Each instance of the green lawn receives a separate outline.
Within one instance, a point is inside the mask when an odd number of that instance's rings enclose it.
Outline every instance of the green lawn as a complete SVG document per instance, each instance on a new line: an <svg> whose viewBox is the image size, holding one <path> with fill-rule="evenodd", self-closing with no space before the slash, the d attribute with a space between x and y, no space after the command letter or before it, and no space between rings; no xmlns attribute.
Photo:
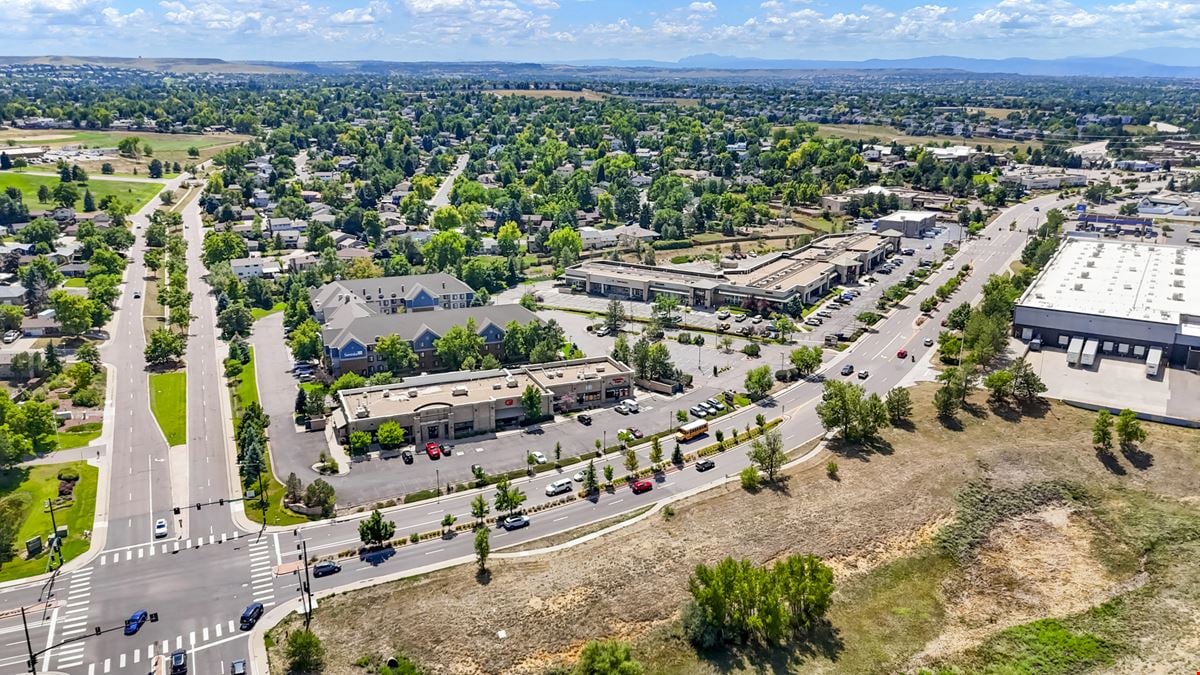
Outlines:
<svg viewBox="0 0 1200 675"><path fill-rule="evenodd" d="M60 469L71 467L79 473L80 479L76 485L74 502L69 506L55 511L54 517L57 524L68 528L68 537L62 548L63 558L67 561L85 552L90 544L79 536L84 531L93 528L98 470L83 461L63 464L43 465L0 471L0 499L15 498L25 503L23 520L12 544L17 554L24 553L24 542L35 536L45 537L52 530L50 513L43 506L46 499L57 496L58 481L57 474ZM18 557L8 562L0 562L0 582L41 574L46 571L47 560L44 554L29 560L22 560Z"/></svg>
<svg viewBox="0 0 1200 675"><path fill-rule="evenodd" d="M249 406L251 402L258 403L259 398L256 381L256 374L254 356L254 348L249 348L250 356L250 361L244 365L237 386L234 391L235 395L234 406L235 410Z"/></svg>
<svg viewBox="0 0 1200 675"><path fill-rule="evenodd" d="M93 178L85 186L77 183L79 198L75 205L76 210L82 212L85 189L90 190L97 204L106 196L115 196L136 211L146 204L162 190L164 183L150 183L109 181ZM31 209L51 209L54 205L49 203L43 204L38 202L37 197L38 187L43 184L52 189L60 183L59 178L47 176L37 176L8 172L0 172L0 189L15 187L22 191L24 203Z"/></svg>
<svg viewBox="0 0 1200 675"><path fill-rule="evenodd" d="M73 277L65 280L63 286L69 288L86 288L86 279L82 277Z"/></svg>
<svg viewBox="0 0 1200 675"><path fill-rule="evenodd" d="M255 307L251 309L253 320L257 321L262 318L271 314L283 311L286 305L282 301L274 304L272 308L266 309Z"/></svg>
<svg viewBox="0 0 1200 675"><path fill-rule="evenodd" d="M250 136L230 134L226 135L170 134L147 132L126 132L91 130L51 130L43 131L14 129L0 133L0 144L12 140L18 145L34 145L56 147L68 144L79 144L87 147L102 148L115 148L122 138L133 136L152 147L153 155L145 160L157 158L164 162L177 162L198 161L188 157L186 152L189 147L196 147L201 153L200 159L206 159L216 152L213 148L226 146L247 140Z"/></svg>
<svg viewBox="0 0 1200 675"><path fill-rule="evenodd" d="M186 372L154 373L150 375L150 385L151 409L169 445L174 446L186 443Z"/></svg>
<svg viewBox="0 0 1200 675"><path fill-rule="evenodd" d="M102 423L98 422L86 423L72 427L70 431L65 431L57 433L58 445L59 449L69 449L82 447L87 445L100 436L102 429Z"/></svg>

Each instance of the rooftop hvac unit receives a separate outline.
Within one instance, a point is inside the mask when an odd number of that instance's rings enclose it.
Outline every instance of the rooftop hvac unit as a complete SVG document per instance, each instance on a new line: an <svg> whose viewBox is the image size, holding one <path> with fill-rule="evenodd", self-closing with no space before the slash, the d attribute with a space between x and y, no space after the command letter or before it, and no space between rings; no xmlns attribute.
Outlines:
<svg viewBox="0 0 1200 675"><path fill-rule="evenodd" d="M1184 287L1184 282L1181 278L1180 280L1174 280L1173 284L1175 288L1176 287L1180 288Z"/></svg>
<svg viewBox="0 0 1200 675"><path fill-rule="evenodd" d="M469 394L469 391L467 387L463 385L457 385L452 390L452 396L465 396Z"/></svg>
<svg viewBox="0 0 1200 675"><path fill-rule="evenodd" d="M1082 291L1084 288L1082 283L1076 283L1072 288L1076 291Z"/></svg>
<svg viewBox="0 0 1200 675"><path fill-rule="evenodd" d="M1095 262L1093 261L1087 261L1086 266L1090 268L1094 268L1095 266Z"/></svg>
<svg viewBox="0 0 1200 675"><path fill-rule="evenodd" d="M1184 268L1180 267L1178 267L1174 269L1174 274L1178 276L1182 276L1186 273L1185 272Z"/></svg>
<svg viewBox="0 0 1200 675"><path fill-rule="evenodd" d="M501 389L502 386L500 382L495 382L491 385L493 390L497 390Z"/></svg>
<svg viewBox="0 0 1200 675"><path fill-rule="evenodd" d="M1173 294L1172 299L1176 301L1183 301L1184 299L1184 294L1179 292Z"/></svg>
<svg viewBox="0 0 1200 675"><path fill-rule="evenodd" d="M355 411L355 417L360 419L365 418L369 416L369 412L367 408L363 405L359 405Z"/></svg>
<svg viewBox="0 0 1200 675"><path fill-rule="evenodd" d="M416 398L418 395L418 390L414 388L408 390L407 395L410 398Z"/></svg>
<svg viewBox="0 0 1200 675"><path fill-rule="evenodd" d="M519 385L518 384L515 379L510 379L506 381L506 386L509 388L515 388Z"/></svg>
<svg viewBox="0 0 1200 675"><path fill-rule="evenodd" d="M564 373L561 369L556 371L557 375L557 377L561 379L562 378L564 377Z"/></svg>
<svg viewBox="0 0 1200 675"><path fill-rule="evenodd" d="M1091 278L1090 277L1090 273L1086 271L1084 271L1080 274L1080 278L1085 279Z"/></svg>
<svg viewBox="0 0 1200 675"><path fill-rule="evenodd" d="M601 373L606 372L606 366L602 365L597 365L595 369L597 373Z"/></svg>

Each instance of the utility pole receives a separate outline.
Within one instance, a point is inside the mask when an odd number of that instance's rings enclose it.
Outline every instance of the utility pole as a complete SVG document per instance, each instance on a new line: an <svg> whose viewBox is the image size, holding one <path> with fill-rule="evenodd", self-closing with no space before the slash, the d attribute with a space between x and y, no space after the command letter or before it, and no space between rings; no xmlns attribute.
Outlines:
<svg viewBox="0 0 1200 675"><path fill-rule="evenodd" d="M305 577L303 585L303 589L307 594L308 598L305 615L305 627L308 628L311 620L312 599L311 586L309 572L309 561L306 549L306 540L302 540L301 543L303 562L304 560Z"/></svg>
<svg viewBox="0 0 1200 675"><path fill-rule="evenodd" d="M26 617L25 607L22 604L21 611L22 622L29 656L27 663L30 673L36 673L37 663L37 656L33 650Z"/></svg>

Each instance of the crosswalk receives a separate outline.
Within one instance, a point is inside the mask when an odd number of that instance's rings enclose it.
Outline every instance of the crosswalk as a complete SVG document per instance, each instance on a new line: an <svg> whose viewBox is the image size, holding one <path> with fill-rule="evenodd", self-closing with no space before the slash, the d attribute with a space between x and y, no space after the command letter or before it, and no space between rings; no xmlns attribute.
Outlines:
<svg viewBox="0 0 1200 675"><path fill-rule="evenodd" d="M102 552L96 559L95 565L101 566L114 565L178 552L182 550L198 549L204 546L220 544L242 538L246 534L236 531L231 534L224 533L178 540L155 542Z"/></svg>
<svg viewBox="0 0 1200 675"><path fill-rule="evenodd" d="M182 648L192 651L208 642L239 634L238 628L234 620L227 620L167 639L156 641L130 651L108 656L87 664L86 671L81 667L83 663L83 644L79 645L78 656L68 661L62 655L58 664L59 669L71 669L75 672L90 675L102 675L129 669L133 672L146 672L145 667L133 670L139 664L150 664L156 655L165 655L176 649Z"/></svg>
<svg viewBox="0 0 1200 675"><path fill-rule="evenodd" d="M268 541L265 537L250 542L247 548L250 560L251 588L253 599L267 606L274 605L274 571L272 561L272 552Z"/></svg>
<svg viewBox="0 0 1200 675"><path fill-rule="evenodd" d="M90 603L92 569L84 569L71 573L70 577L66 602L62 612L62 618L60 625L62 638L67 640L81 637L88 632L88 611ZM85 645L81 642L66 644L56 652L59 667L67 668L79 665L83 662Z"/></svg>

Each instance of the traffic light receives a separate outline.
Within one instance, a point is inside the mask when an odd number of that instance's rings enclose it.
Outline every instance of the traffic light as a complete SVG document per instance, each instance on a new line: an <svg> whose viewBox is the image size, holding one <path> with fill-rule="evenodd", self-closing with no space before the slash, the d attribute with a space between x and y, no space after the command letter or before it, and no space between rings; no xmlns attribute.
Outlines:
<svg viewBox="0 0 1200 675"><path fill-rule="evenodd" d="M180 507L175 506L177 507L173 507L173 513L178 516L181 512L181 511Z"/></svg>
<svg viewBox="0 0 1200 675"><path fill-rule="evenodd" d="M198 511L202 509L202 503L198 503L200 502L196 503L196 510Z"/></svg>
<svg viewBox="0 0 1200 675"><path fill-rule="evenodd" d="M158 621L158 616L157 612L151 612L149 615L149 622L154 623Z"/></svg>
<svg viewBox="0 0 1200 675"><path fill-rule="evenodd" d="M224 498L219 498L219 502L218 502L220 506L223 506L225 502Z"/></svg>

